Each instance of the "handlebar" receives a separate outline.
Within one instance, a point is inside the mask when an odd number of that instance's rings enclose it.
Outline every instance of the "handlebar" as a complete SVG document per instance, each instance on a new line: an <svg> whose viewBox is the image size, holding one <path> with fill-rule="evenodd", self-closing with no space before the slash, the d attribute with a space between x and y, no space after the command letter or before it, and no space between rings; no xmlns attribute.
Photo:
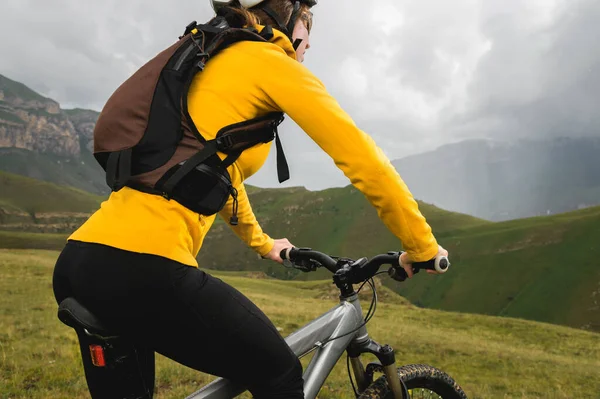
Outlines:
<svg viewBox="0 0 600 399"><path fill-rule="evenodd" d="M388 274L397 281L403 281L408 277L405 270L400 265L399 259L402 252L389 252L386 254L377 255L370 259L362 258L356 261L349 259L335 258L323 253L307 248L288 248L281 251L280 255L283 260L291 263L304 271L313 271L320 267L325 267L334 274L334 281L342 283L356 284L367 280L375 275L381 266L387 264L393 266L388 270ZM424 262L416 262L412 264L415 273L422 269L436 270L439 273L444 273L448 270L450 263L447 257L443 256Z"/></svg>
<svg viewBox="0 0 600 399"><path fill-rule="evenodd" d="M310 248L295 248L291 247L281 251L280 256L284 261L287 260L295 264L302 262L307 263L317 262L317 265L313 265L316 267L322 266L334 273L338 270L337 264L337 260L326 254L316 251L311 250Z"/></svg>

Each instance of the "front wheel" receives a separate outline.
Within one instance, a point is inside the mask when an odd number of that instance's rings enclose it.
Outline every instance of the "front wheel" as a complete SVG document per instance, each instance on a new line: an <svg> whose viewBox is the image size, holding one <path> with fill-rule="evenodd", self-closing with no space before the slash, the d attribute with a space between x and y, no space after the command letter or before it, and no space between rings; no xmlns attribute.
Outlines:
<svg viewBox="0 0 600 399"><path fill-rule="evenodd" d="M458 399L467 399L466 395L460 386L448 375L444 372L429 365L418 365L408 365L398 368L398 376L408 389L411 399L427 398ZM368 387L357 399L393 399L393 395L388 386L387 381L385 376L381 376Z"/></svg>

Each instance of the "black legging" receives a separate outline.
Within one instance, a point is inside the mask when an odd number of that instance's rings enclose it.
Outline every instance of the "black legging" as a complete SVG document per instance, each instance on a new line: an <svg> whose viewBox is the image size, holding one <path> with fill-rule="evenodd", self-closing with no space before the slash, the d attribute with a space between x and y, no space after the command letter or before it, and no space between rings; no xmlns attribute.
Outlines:
<svg viewBox="0 0 600 399"><path fill-rule="evenodd" d="M125 251L102 245L70 241L60 255L55 268L53 282L55 297L58 302L69 296L74 297L108 326L127 338L135 339L134 355L137 359L136 378L121 378L105 368L96 367L91 364L88 346L91 341L85 334L79 334L86 379L93 398L152 398L154 382L154 351L196 370L226 378L246 386L256 398L303 398L302 366L272 323L248 298L230 286L198 269L162 257ZM147 393L140 396L140 389Z"/></svg>

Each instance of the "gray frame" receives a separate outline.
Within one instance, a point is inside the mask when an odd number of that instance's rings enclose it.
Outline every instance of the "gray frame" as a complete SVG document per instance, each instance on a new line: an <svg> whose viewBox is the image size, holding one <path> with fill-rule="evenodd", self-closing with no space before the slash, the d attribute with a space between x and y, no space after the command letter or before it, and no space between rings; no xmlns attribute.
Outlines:
<svg viewBox="0 0 600 399"><path fill-rule="evenodd" d="M304 389L305 399L315 399L323 384L333 368L351 342L363 343L369 339L366 326L362 326L364 319L357 294L341 300L340 304L285 338L286 342L297 356L302 356L317 347L314 355L304 373ZM238 386L230 381L219 378L186 398L187 399L231 399L247 391L242 387ZM333 337L342 337L322 345L322 343Z"/></svg>

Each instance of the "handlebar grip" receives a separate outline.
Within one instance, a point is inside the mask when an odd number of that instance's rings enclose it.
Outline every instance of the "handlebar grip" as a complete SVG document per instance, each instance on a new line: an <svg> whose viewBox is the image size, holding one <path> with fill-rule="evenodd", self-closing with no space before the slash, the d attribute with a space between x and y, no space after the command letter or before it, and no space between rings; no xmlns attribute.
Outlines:
<svg viewBox="0 0 600 399"><path fill-rule="evenodd" d="M441 274L447 272L450 266L450 262L446 256L442 256L425 262L416 262L412 264L414 269L425 269L434 270Z"/></svg>
<svg viewBox="0 0 600 399"><path fill-rule="evenodd" d="M434 270L441 274L447 272L449 267L450 267L450 263L447 257L443 256L424 262L418 262L412 263L413 269L416 274L421 269L425 269ZM389 276L397 281L402 282L406 280L408 276L405 270L401 267L397 266L392 266L388 271Z"/></svg>
<svg viewBox="0 0 600 399"><path fill-rule="evenodd" d="M292 247L288 247L290 248L286 248L280 251L280 257L284 260L290 260L290 253L292 249L295 249Z"/></svg>

